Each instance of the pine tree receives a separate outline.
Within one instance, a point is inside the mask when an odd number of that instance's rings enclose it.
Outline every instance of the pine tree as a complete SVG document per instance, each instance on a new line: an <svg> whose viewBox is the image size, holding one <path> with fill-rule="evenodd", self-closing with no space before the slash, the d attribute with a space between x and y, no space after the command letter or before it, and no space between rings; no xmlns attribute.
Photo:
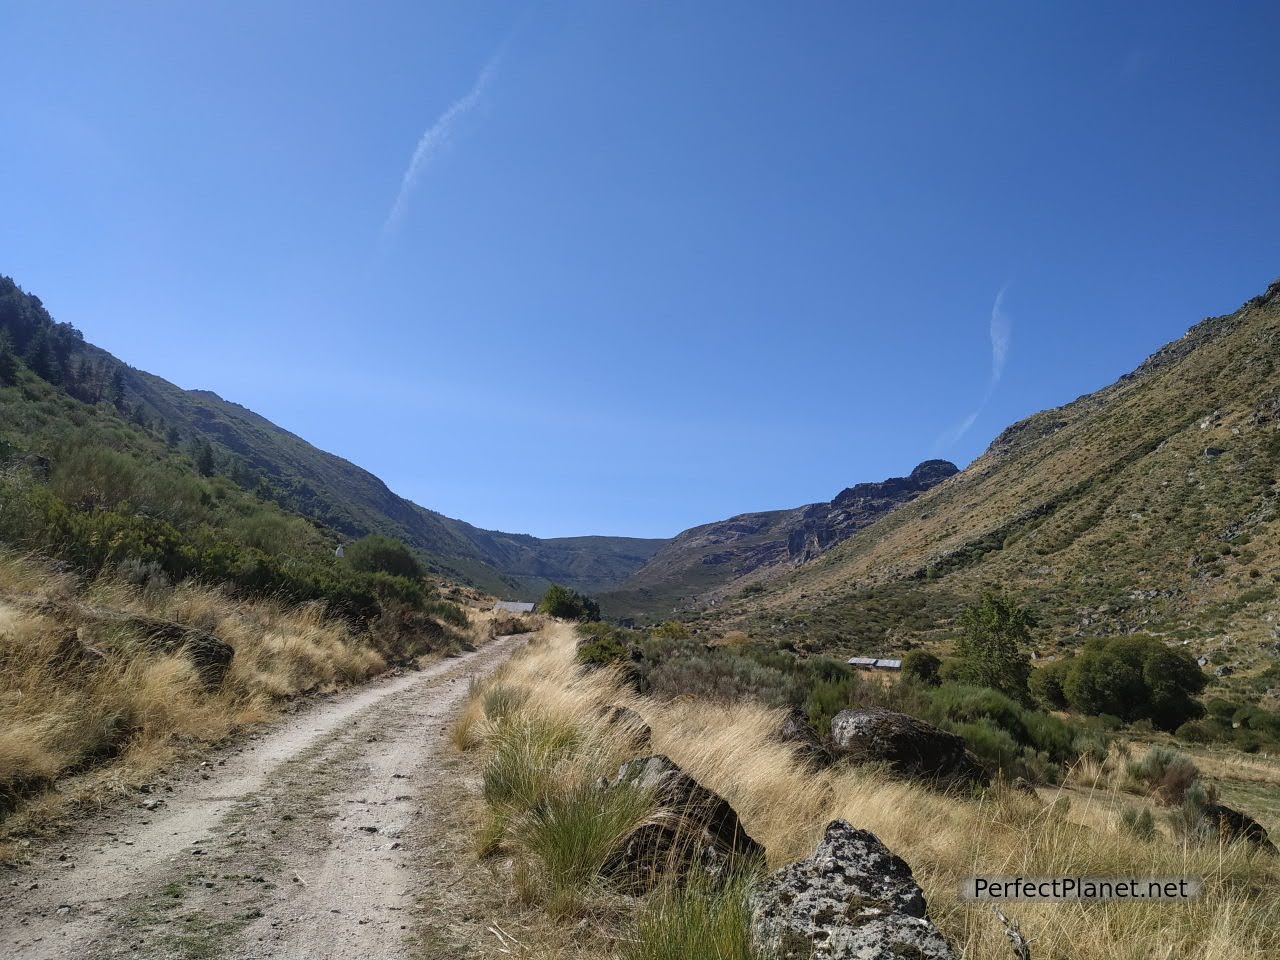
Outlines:
<svg viewBox="0 0 1280 960"><path fill-rule="evenodd" d="M109 398L112 404L119 410L123 411L125 402L125 379L123 369L117 366L111 376Z"/></svg>
<svg viewBox="0 0 1280 960"><path fill-rule="evenodd" d="M0 386L10 386L16 383L17 377L17 358L12 348L12 342L6 330L0 330Z"/></svg>
<svg viewBox="0 0 1280 960"><path fill-rule="evenodd" d="M213 449L209 441L198 441L195 459L197 468L202 476L212 476L216 470L216 463Z"/></svg>
<svg viewBox="0 0 1280 960"><path fill-rule="evenodd" d="M56 360L46 332L42 327L38 327L28 342L25 358L27 364L33 372L50 383L56 383L60 381L56 367Z"/></svg>

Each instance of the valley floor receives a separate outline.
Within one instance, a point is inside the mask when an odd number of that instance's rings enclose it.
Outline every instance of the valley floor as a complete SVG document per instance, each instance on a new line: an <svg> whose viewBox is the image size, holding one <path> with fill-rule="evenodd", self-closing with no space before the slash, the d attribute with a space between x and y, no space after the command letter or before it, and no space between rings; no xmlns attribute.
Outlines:
<svg viewBox="0 0 1280 960"><path fill-rule="evenodd" d="M22 865L0 873L0 956L32 960L128 957L312 958L366 956L386 960L449 955L450 925L471 920L457 838L447 827L458 785L440 783L449 752L446 727L467 696L470 678L494 668L522 641L506 636L462 656L367 685L310 707L165 781L159 778L127 806L118 804L51 841L37 842ZM482 925L464 935L489 936Z"/></svg>

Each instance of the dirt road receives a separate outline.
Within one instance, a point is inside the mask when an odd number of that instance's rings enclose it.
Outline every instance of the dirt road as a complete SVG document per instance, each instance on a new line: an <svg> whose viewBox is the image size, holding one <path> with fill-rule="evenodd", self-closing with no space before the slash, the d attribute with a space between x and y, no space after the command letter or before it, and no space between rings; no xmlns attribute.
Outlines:
<svg viewBox="0 0 1280 960"><path fill-rule="evenodd" d="M314 705L172 779L36 850L29 865L0 875L0 957L22 960L84 960L115 957L168 958L364 958L398 960L411 956L415 893L432 883L433 824L440 824L432 806L439 769L432 759L449 749L445 737L451 715L467 695L469 677L494 668L524 638L510 637L423 670L380 681Z"/></svg>

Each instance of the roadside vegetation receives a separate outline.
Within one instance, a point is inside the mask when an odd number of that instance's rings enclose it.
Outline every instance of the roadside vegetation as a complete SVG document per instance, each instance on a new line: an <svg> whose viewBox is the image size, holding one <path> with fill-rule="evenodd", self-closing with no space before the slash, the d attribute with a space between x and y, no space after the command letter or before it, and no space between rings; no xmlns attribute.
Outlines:
<svg viewBox="0 0 1280 960"><path fill-rule="evenodd" d="M600 617L600 608L598 603L592 598L559 584L552 584L546 591L537 606L537 612L564 620L598 621Z"/></svg>
<svg viewBox="0 0 1280 960"><path fill-rule="evenodd" d="M1064 782L1032 796L1000 785L970 794L947 793L864 766L815 767L776 737L785 712L752 696L676 696L642 659L639 676L620 659L605 666L579 660L579 651L614 643L626 650L633 636L602 624L576 629L555 624L488 680L478 685L454 732L455 742L474 753L484 775L484 817L478 825L478 850L500 877L509 877L518 903L546 911L579 947L598 940L598 956L749 958L743 886L665 887L635 897L619 893L594 871L620 827L637 813L629 799L603 797L604 772L628 754L661 753L731 804L748 832L765 846L770 870L810 855L826 823L838 816L873 832L909 862L928 898L931 916L963 955L974 960L1008 960L1009 941L988 908L958 899L959 882L976 872L1041 876L1195 876L1204 878L1204 895L1189 903L1018 904L1010 912L1035 944L1035 957L1098 960L1115 957L1208 960L1226 956L1260 960L1280 952L1280 905L1272 895L1280 874L1277 859L1244 843L1222 844L1211 831L1177 826L1188 801L1210 786L1197 769L1176 798L1160 791L1189 775L1178 756L1132 752L1115 742L1082 752L1069 764ZM587 843L546 827L586 789L598 808L614 811ZM609 707L633 709L652 732L646 747L603 719ZM786 690L797 677L752 658L746 672L775 671L761 689ZM742 656L711 647L709 657Z"/></svg>
<svg viewBox="0 0 1280 960"><path fill-rule="evenodd" d="M483 630L461 606L438 599L426 600L409 625L388 617L359 626L330 614L322 602L296 603L277 597L246 598L231 588L205 585L189 580L174 585L153 577L137 582L116 571L91 580L0 548L0 831L10 839L39 828L71 802L128 789L179 753L217 742L235 731L267 719L292 698L365 680L397 664L470 646ZM203 644L234 650L212 678L202 667ZM0 858L13 853L0 844Z"/></svg>

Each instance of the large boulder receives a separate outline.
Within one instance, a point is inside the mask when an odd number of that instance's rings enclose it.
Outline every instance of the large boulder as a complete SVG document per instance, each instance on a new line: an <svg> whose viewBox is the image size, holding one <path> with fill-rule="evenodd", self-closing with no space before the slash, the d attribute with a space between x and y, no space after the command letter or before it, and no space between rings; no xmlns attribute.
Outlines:
<svg viewBox="0 0 1280 960"><path fill-rule="evenodd" d="M1257 821L1249 815L1220 803L1213 803L1205 810L1204 817L1205 821L1216 829L1221 840L1226 843L1242 841L1273 854L1277 853L1277 848L1271 840L1267 830Z"/></svg>
<svg viewBox="0 0 1280 960"><path fill-rule="evenodd" d="M761 954L781 960L952 960L956 956L946 939L926 917L926 901L907 864L887 849L872 832L856 829L844 820L831 821L814 855L774 873L755 888L749 898L752 942Z"/></svg>
<svg viewBox="0 0 1280 960"><path fill-rule="evenodd" d="M625 762L611 782L613 786L628 785L648 792L654 802L653 812L625 836L608 859L602 872L620 885L632 889L651 889L664 876L682 877L697 869L714 876L733 868L763 861L764 849L744 829L735 811L722 797L704 787L666 756L652 755Z"/></svg>
<svg viewBox="0 0 1280 960"><path fill-rule="evenodd" d="M782 721L776 733L777 739L793 748L800 757L817 765L824 765L830 762L831 756L803 711L793 708Z"/></svg>
<svg viewBox="0 0 1280 960"><path fill-rule="evenodd" d="M963 738L908 715L883 709L843 710L832 720L830 748L834 757L855 762L885 762L895 773L944 786L986 785L990 781L982 767L967 750Z"/></svg>

